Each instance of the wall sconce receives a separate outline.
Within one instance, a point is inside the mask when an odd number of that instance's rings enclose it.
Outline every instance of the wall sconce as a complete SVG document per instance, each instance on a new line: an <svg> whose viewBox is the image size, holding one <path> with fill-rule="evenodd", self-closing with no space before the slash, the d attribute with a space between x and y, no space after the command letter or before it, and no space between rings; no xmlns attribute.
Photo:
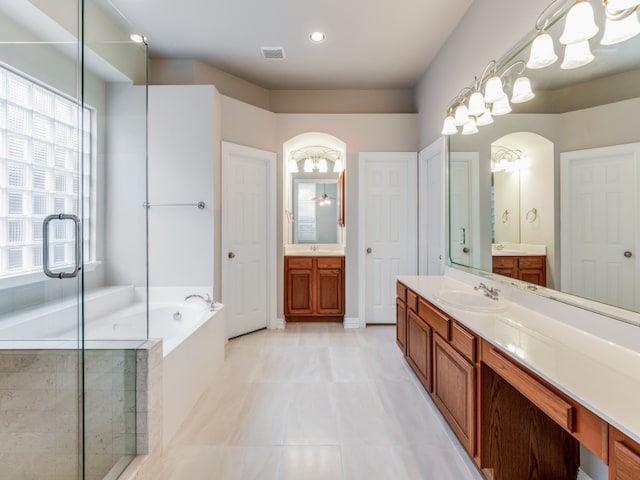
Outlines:
<svg viewBox="0 0 640 480"><path fill-rule="evenodd" d="M317 172L322 173L328 172L329 168L328 161L333 163L332 171L338 173L344 169L344 165L341 152L324 146L308 146L292 151L289 156L289 159L287 163L289 172L294 173L299 171L298 163L303 161L303 171L307 173Z"/></svg>

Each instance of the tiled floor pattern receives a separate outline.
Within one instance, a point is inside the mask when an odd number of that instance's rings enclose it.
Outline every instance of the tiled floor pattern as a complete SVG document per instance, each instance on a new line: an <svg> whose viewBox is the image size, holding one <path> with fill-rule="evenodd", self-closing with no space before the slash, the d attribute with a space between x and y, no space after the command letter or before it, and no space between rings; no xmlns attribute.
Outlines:
<svg viewBox="0 0 640 480"><path fill-rule="evenodd" d="M226 360L217 380L198 404L165 453L165 480L326 480L461 480L481 478L444 426L443 421L409 369L395 343L395 327L377 326L359 330L344 330L340 324L288 324L285 330L261 331L230 341L226 348Z"/></svg>

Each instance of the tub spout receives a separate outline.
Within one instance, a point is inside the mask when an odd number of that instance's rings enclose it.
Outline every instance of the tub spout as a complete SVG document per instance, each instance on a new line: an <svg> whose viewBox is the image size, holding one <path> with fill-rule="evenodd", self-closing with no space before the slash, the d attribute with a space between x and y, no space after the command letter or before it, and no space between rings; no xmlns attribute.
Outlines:
<svg viewBox="0 0 640 480"><path fill-rule="evenodd" d="M184 300L185 301L186 301L192 298L198 298L202 300L207 304L208 308L212 311L216 308L216 302L211 299L208 294L205 294L205 296L198 294L191 294L187 296L186 296Z"/></svg>

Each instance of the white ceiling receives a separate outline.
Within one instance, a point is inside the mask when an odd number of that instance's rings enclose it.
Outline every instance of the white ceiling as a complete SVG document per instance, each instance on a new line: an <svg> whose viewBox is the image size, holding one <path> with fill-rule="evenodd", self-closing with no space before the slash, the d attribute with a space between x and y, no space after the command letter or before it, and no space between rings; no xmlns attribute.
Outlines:
<svg viewBox="0 0 640 480"><path fill-rule="evenodd" d="M197 59L269 89L404 88L413 87L474 0L181 0L97 0L109 4L118 11L123 26L147 36L152 58L182 58ZM282 60L266 60L261 55L260 46L283 46L287 57ZM323 43L314 45L307 38L313 30L324 31L327 38Z"/></svg>

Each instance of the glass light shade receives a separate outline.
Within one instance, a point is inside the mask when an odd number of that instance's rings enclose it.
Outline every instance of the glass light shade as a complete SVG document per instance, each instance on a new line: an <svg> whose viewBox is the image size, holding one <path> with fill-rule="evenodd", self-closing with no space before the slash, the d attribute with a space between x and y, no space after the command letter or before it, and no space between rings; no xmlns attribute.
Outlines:
<svg viewBox="0 0 640 480"><path fill-rule="evenodd" d="M464 135L470 135L478 133L478 129L477 128L475 119L471 116L470 119L464 126L461 134Z"/></svg>
<svg viewBox="0 0 640 480"><path fill-rule="evenodd" d="M565 54L564 59L561 65L561 69L571 69L578 68L587 64L594 60L594 56L590 49L589 40L578 43L570 44L565 47Z"/></svg>
<svg viewBox="0 0 640 480"><path fill-rule="evenodd" d="M511 100L512 103L523 103L533 99L535 95L532 90L530 82L528 78L523 76L517 78L514 84L513 89Z"/></svg>
<svg viewBox="0 0 640 480"><path fill-rule="evenodd" d="M318 172L325 173L328 171L328 167L327 160L323 158L321 158L317 163Z"/></svg>
<svg viewBox="0 0 640 480"><path fill-rule="evenodd" d="M496 74L487 80L485 87L484 101L488 103L494 103L504 97L507 97L503 90L502 81Z"/></svg>
<svg viewBox="0 0 640 480"><path fill-rule="evenodd" d="M582 42L595 36L599 30L595 22L593 9L588 0L578 0L569 11L566 18L564 31L559 40L563 44L567 45Z"/></svg>
<svg viewBox="0 0 640 480"><path fill-rule="evenodd" d="M604 33L600 43L603 45L611 45L623 42L639 34L640 32L640 23L636 12L635 11L626 17L620 20L612 20L608 18L606 20Z"/></svg>
<svg viewBox="0 0 640 480"><path fill-rule="evenodd" d="M548 33L544 31L537 35L532 44L531 48L529 61L527 63L527 68L532 69L537 69L544 68L551 65L556 62L558 58L554 50L553 39Z"/></svg>
<svg viewBox="0 0 640 480"><path fill-rule="evenodd" d="M305 159L303 167L304 172L308 173L313 172L313 169L314 165L312 160L307 158L308 159Z"/></svg>
<svg viewBox="0 0 640 480"><path fill-rule="evenodd" d="M441 130L441 135L454 135L458 133L457 127L456 127L454 118L452 115L448 115L445 119L443 125L442 132Z"/></svg>
<svg viewBox="0 0 640 480"><path fill-rule="evenodd" d="M288 171L292 173L295 173L299 171L298 168L297 162L292 158L288 160Z"/></svg>
<svg viewBox="0 0 640 480"><path fill-rule="evenodd" d="M498 116L507 114L512 111L509 101L508 97L505 95L503 98L493 103L492 110L491 112L493 116Z"/></svg>
<svg viewBox="0 0 640 480"><path fill-rule="evenodd" d="M470 96L469 100L469 104L468 111L469 115L478 116L482 115L486 109L484 98L481 92L477 91Z"/></svg>
<svg viewBox="0 0 640 480"><path fill-rule="evenodd" d="M640 0L608 0L607 4L610 10L615 11L619 11L632 8L636 6L640 5Z"/></svg>
<svg viewBox="0 0 640 480"><path fill-rule="evenodd" d="M341 159L337 159L334 163L333 172L335 173L339 173L343 171L344 169L343 161Z"/></svg>
<svg viewBox="0 0 640 480"><path fill-rule="evenodd" d="M467 107L463 104L461 104L456 107L455 112L454 121L456 126L462 126L469 122L469 116Z"/></svg>
<svg viewBox="0 0 640 480"><path fill-rule="evenodd" d="M477 126L485 126L490 124L494 122L494 120L491 114L491 109L487 108L484 113L479 117L477 118L476 123Z"/></svg>

